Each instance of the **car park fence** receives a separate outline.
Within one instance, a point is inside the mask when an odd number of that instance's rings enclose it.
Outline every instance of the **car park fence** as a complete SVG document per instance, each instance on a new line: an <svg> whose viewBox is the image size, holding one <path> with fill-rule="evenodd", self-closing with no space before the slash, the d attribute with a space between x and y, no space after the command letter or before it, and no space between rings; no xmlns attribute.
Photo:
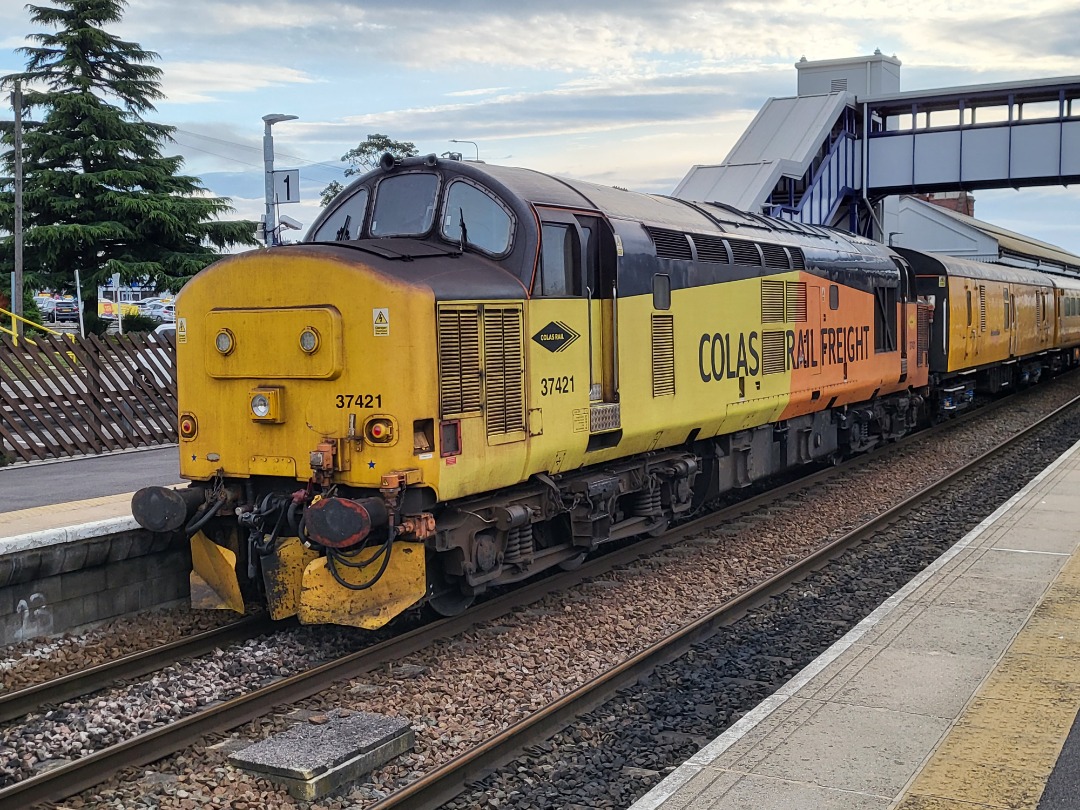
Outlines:
<svg viewBox="0 0 1080 810"><path fill-rule="evenodd" d="M0 464L97 454L177 442L177 405L175 371L175 336L161 333L80 337L76 335L36 334L19 339L0 332Z"/></svg>

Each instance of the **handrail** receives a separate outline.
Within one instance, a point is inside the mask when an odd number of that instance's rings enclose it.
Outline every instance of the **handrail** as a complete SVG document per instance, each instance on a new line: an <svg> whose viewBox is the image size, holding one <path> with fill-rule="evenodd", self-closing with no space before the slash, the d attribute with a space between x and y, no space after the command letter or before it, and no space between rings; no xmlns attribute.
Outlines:
<svg viewBox="0 0 1080 810"><path fill-rule="evenodd" d="M834 137L826 154L816 169L799 200L794 206L790 205L778 204L770 206L770 214L779 218L788 218L798 221L803 221L803 214L810 201L822 193L826 176L835 179L836 191L840 188L851 188L841 182L846 166L842 166L839 172L834 167L835 161L843 157L847 157L846 151L856 138L851 132L843 131ZM839 195L834 199L829 200L829 215L834 214L843 195ZM828 224L823 222L816 224Z"/></svg>
<svg viewBox="0 0 1080 810"><path fill-rule="evenodd" d="M21 322L52 335L65 337L74 343L74 336L70 333L65 333L52 329L13 312L0 307L0 316L11 319L11 328L0 325L0 332L8 335L12 337L15 344L17 346L20 338L16 326L17 322ZM23 339L35 346L38 344L30 338L23 336Z"/></svg>

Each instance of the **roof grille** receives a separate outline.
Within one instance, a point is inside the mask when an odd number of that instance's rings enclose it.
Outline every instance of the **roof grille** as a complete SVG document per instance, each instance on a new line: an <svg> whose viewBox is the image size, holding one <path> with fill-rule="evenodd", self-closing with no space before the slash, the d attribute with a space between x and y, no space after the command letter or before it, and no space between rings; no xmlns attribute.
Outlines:
<svg viewBox="0 0 1080 810"><path fill-rule="evenodd" d="M728 243L731 249L734 264L752 266L763 266L762 258L756 243L750 241L734 239L729 239ZM787 266L785 263L785 270Z"/></svg>
<svg viewBox="0 0 1080 810"><path fill-rule="evenodd" d="M650 227L646 226L646 230L654 243L657 257L662 258L684 260L690 260L692 256L690 244L687 234L677 231Z"/></svg>
<svg viewBox="0 0 1080 810"><path fill-rule="evenodd" d="M790 264L787 253L782 245L764 243L760 243L759 246L763 252L765 266L769 268L778 269L790 269Z"/></svg>
<svg viewBox="0 0 1080 810"><path fill-rule="evenodd" d="M728 264L731 262L725 242L721 237L696 234L691 237L697 250L697 256L700 261Z"/></svg>
<svg viewBox="0 0 1080 810"><path fill-rule="evenodd" d="M789 247L788 250L791 257L792 269L801 270L805 270L805 259L803 251L799 248L795 247Z"/></svg>

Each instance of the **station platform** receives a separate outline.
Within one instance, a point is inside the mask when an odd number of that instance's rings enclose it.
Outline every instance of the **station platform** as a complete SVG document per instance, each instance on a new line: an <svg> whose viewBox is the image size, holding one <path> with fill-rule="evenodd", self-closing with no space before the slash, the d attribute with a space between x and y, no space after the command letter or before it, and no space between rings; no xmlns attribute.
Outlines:
<svg viewBox="0 0 1080 810"><path fill-rule="evenodd" d="M83 533L97 529L83 529L124 519L131 520L130 503L132 493L140 487L155 484L166 486L182 483L179 474L178 450L175 445L107 455L60 460L43 463L19 464L0 469L0 551L6 551L4 541L44 533L59 542L69 539L70 531L76 527Z"/></svg>
<svg viewBox="0 0 1080 810"><path fill-rule="evenodd" d="M632 806L631 810L985 810L1001 808L1080 810L1080 497L1080 442L771 697L698 752Z"/></svg>

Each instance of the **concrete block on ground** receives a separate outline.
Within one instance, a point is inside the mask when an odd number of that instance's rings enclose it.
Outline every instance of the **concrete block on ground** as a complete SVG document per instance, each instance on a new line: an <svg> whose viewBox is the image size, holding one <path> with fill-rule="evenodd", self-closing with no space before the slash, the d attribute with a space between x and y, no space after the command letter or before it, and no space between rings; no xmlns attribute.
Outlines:
<svg viewBox="0 0 1080 810"><path fill-rule="evenodd" d="M306 801L312 801L328 794L346 784L356 781L375 768L414 747L414 733L408 722L403 719L362 712L333 711L326 714L324 723L317 723L315 718L297 724L283 733L268 738L230 755L230 761L248 771L286 787L292 797Z"/></svg>

